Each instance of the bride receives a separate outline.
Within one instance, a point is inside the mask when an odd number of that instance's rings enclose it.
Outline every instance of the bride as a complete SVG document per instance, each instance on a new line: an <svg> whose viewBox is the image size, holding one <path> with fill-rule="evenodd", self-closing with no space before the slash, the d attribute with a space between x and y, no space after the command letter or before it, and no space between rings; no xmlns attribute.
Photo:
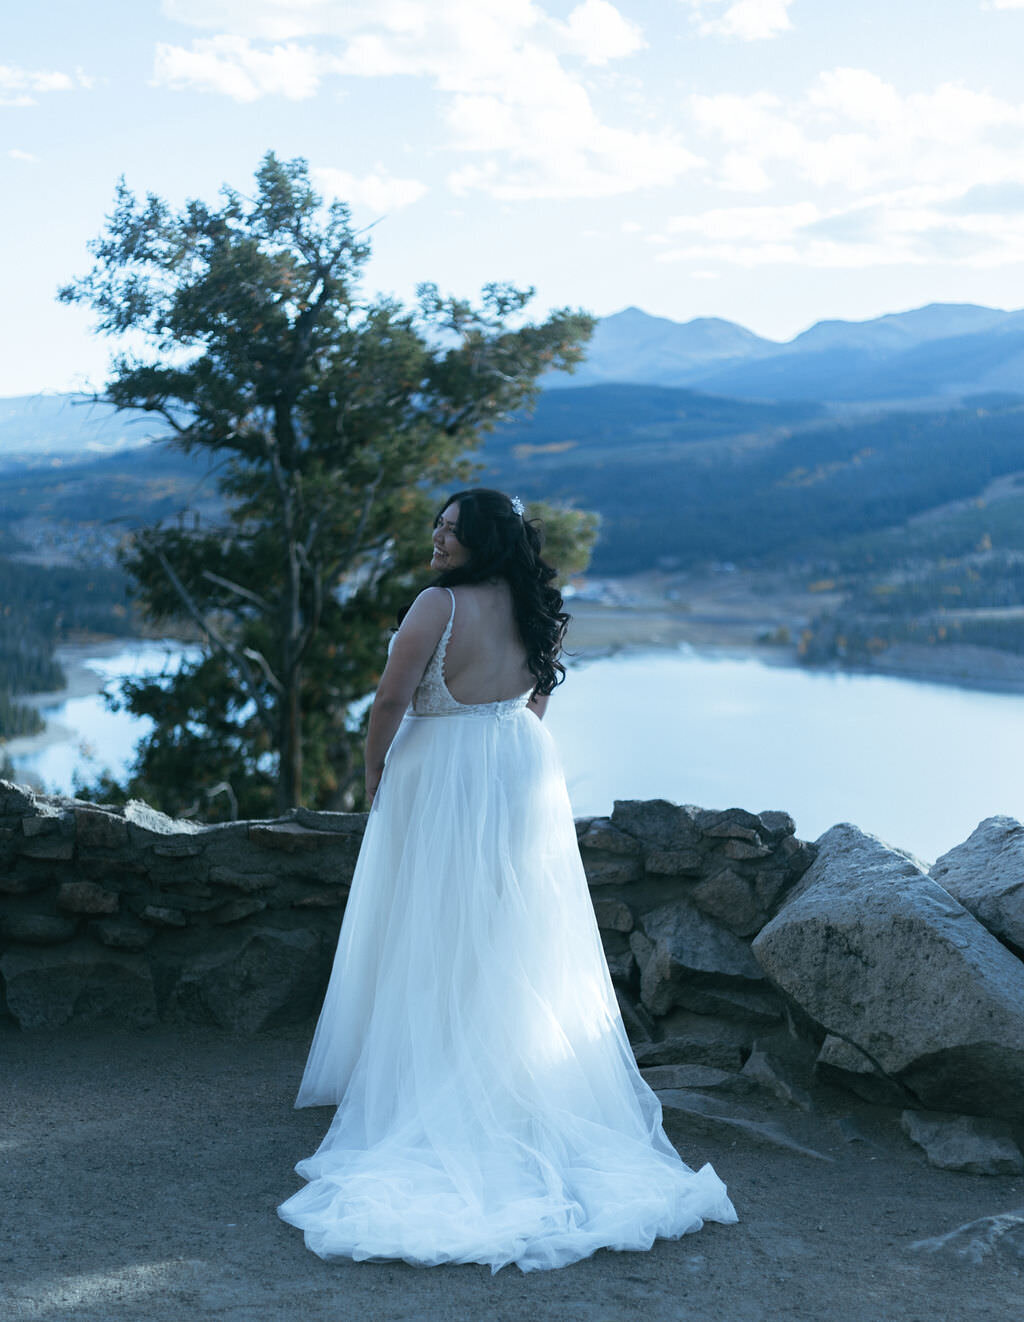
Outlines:
<svg viewBox="0 0 1024 1322"><path fill-rule="evenodd" d="M663 1132L661 1104L638 1072L615 998L579 853L570 804L555 746L541 720L551 691L565 674L558 657L568 617L520 500L481 488L452 495L435 521L431 564L439 578L417 597L395 633L371 713L366 748L367 790L373 801L343 920L333 970L295 1105L336 1104L337 1112L318 1150L295 1168L309 1182L277 1209L282 1219L304 1230L306 1246L323 1258L484 1263L496 1272L511 1261L524 1271L564 1266L603 1247L630 1251L737 1217L722 1182L708 1163L696 1172L684 1164Z"/></svg>

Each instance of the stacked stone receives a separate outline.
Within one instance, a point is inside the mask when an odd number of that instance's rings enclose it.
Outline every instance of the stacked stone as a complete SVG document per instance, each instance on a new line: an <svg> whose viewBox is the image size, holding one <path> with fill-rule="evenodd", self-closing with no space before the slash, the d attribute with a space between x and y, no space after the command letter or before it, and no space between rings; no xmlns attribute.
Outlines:
<svg viewBox="0 0 1024 1322"><path fill-rule="evenodd" d="M322 997L366 816L296 811L274 821L204 825L171 819L136 801L121 809L44 796L0 783L0 1008L24 1028L55 1027L68 1022L208 1022L245 1032L312 1017ZM631 1033L653 1061L679 1059L682 1048L660 1026L670 1011L705 1017L696 1058L736 1065L745 1057L755 1027L781 1019L782 1005L751 957L746 938L767 921L780 897L809 864L814 848L795 840L792 819L783 813L714 812L656 801L617 803L612 817L582 819L576 824L600 929Z"/></svg>
<svg viewBox="0 0 1024 1322"><path fill-rule="evenodd" d="M785 812L767 811L756 815L739 808L718 811L656 800L616 802L611 817L579 819L576 828L609 966L637 1058L645 1065L687 1064L739 1069L761 1031L786 1019L786 1005L751 954L749 940L773 916L781 900L814 860L814 846L796 839L793 819Z"/></svg>
<svg viewBox="0 0 1024 1322"><path fill-rule="evenodd" d="M795 838L793 819L783 812L716 811L655 800L616 802L612 816L579 819L576 830L608 963L636 1057L665 1102L707 1122L708 1091L735 1098L754 1087L804 1109L814 1087L839 1084L872 1102L903 1108L905 1129L936 1162L974 1170L1024 1164L1010 1131L974 1131L972 1116L1024 1129L1024 825L1008 817L991 818L931 868L847 823L832 828L812 845ZM245 1033L312 1019L321 1005L366 816L296 810L277 820L206 825L170 819L140 802L116 809L36 794L0 781L0 1017L28 1029L99 1023L145 1026L160 1022L199 1022ZM941 1123L922 1114L955 1113Z"/></svg>
<svg viewBox="0 0 1024 1322"><path fill-rule="evenodd" d="M279 820L206 826L171 819L136 801L120 810L40 795L0 781L0 1009L24 1028L55 1027L68 1022L105 1022L144 1026L162 1020L212 1022L236 1031L253 1031L313 1015L322 993L365 822L363 814L321 814L299 810Z"/></svg>

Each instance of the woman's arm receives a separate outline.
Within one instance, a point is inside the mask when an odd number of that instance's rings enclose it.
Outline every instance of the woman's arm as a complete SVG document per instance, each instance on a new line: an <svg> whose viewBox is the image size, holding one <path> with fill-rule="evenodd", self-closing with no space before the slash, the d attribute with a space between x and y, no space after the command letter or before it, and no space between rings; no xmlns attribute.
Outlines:
<svg viewBox="0 0 1024 1322"><path fill-rule="evenodd" d="M366 793L371 804L380 781L386 755L433 652L447 624L451 608L451 599L443 588L428 588L418 595L406 615L396 635L372 705L365 748Z"/></svg>

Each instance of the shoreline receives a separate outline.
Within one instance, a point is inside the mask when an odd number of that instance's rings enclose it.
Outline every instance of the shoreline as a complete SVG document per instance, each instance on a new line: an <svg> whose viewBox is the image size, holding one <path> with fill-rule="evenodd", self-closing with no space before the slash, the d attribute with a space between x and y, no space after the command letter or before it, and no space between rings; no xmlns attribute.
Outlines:
<svg viewBox="0 0 1024 1322"><path fill-rule="evenodd" d="M46 722L43 730L31 735L18 736L7 741L0 740L0 747L14 763L53 746L74 741L78 735L74 729L45 714L46 709L58 707L68 702L100 694L117 679L107 677L85 663L91 659L113 656L141 644L165 643L170 649L193 645L182 640L141 638L125 636L87 642L71 642L58 645L53 653L65 672L68 684L62 689L16 696L19 703L35 708Z"/></svg>
<svg viewBox="0 0 1024 1322"><path fill-rule="evenodd" d="M766 642L763 636L784 629L791 638L798 637L808 618L785 610L769 613L770 602L761 601L750 615L670 610L663 605L657 611L649 605L620 606L568 599L566 606L573 618L567 631L566 648L582 662L649 651L685 650L710 659L754 659L765 665L795 669L811 674L879 676L970 691L1024 696L1024 656L994 649L958 644L935 647L895 645L873 663L803 665L793 642Z"/></svg>
<svg viewBox="0 0 1024 1322"><path fill-rule="evenodd" d="M1004 695L1024 695L1024 657L991 649L953 645L948 648L895 647L873 664L803 666L793 642L766 642L763 637L783 629L796 638L806 622L806 613L792 610L793 603L766 597L751 601L745 610L735 601L724 603L725 609L674 607L661 596L617 605L569 597L565 605L572 618L565 638L567 670L603 659L653 652L680 652L711 660L754 660L766 666L795 669L811 674L878 676L963 690ZM17 700L38 710L47 723L42 731L0 742L0 746L14 763L50 747L74 740L77 731L44 714L46 709L102 693L113 680L86 664L87 660L115 655L139 645L165 644L173 649L194 645L194 641L125 637L62 644L54 651L69 680L64 689L19 696Z"/></svg>

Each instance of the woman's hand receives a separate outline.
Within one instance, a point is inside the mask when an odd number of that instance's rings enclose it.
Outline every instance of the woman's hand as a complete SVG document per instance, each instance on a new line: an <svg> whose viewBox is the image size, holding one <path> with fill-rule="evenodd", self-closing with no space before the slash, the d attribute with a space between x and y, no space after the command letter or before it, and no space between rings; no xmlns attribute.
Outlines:
<svg viewBox="0 0 1024 1322"><path fill-rule="evenodd" d="M366 798L371 807L376 794L382 777L382 769L378 769L372 770L367 767L365 775L365 782Z"/></svg>

